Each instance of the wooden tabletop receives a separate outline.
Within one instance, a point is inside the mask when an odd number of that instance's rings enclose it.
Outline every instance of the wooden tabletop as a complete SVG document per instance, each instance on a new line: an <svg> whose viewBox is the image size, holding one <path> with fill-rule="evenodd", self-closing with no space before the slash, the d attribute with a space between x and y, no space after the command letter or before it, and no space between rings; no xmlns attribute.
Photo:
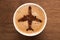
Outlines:
<svg viewBox="0 0 60 40"><path fill-rule="evenodd" d="M60 40L60 0L0 0L0 40ZM48 19L47 18L47 23L46 27L42 33L36 36L32 37L27 37L20 34L15 30L13 23L13 15L16 9L21 5L25 3L29 3L27 2L31 3L30 2L38 4L43 7L46 12Z"/></svg>

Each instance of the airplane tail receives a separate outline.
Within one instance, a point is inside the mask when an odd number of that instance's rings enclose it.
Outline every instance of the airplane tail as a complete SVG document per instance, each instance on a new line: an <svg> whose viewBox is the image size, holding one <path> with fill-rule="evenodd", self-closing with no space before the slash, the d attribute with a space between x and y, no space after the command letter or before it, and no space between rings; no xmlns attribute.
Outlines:
<svg viewBox="0 0 60 40"><path fill-rule="evenodd" d="M26 31L30 30L34 31L30 26Z"/></svg>

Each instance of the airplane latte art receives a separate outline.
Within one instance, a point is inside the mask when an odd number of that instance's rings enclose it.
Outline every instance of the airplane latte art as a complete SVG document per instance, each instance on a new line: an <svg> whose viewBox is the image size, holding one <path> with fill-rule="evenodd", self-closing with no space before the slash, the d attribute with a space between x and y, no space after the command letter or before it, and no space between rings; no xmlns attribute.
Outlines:
<svg viewBox="0 0 60 40"><path fill-rule="evenodd" d="M30 5L28 8L28 15L25 16L25 15L17 21L20 22L28 21L28 29L27 27L26 31L30 30L34 31L34 29L30 26L32 25L32 21L42 22L42 20L37 18L35 18L37 17L32 15L32 10L31 12L32 9Z"/></svg>

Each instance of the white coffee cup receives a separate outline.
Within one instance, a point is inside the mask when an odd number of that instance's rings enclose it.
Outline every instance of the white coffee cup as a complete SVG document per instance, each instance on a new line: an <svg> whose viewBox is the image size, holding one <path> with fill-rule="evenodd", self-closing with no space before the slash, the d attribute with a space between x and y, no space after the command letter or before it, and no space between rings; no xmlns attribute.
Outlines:
<svg viewBox="0 0 60 40"><path fill-rule="evenodd" d="M47 18L46 13L43 8L39 5L34 3L26 3L18 7L13 16L13 23L16 30L21 34L27 36L34 36L39 34L43 31L45 27L47 22ZM15 20L16 12L22 7L27 5L34 5L38 7L44 12L45 18L45 22L42 28L39 32L31 34L28 34L24 33L18 29L16 25Z"/></svg>

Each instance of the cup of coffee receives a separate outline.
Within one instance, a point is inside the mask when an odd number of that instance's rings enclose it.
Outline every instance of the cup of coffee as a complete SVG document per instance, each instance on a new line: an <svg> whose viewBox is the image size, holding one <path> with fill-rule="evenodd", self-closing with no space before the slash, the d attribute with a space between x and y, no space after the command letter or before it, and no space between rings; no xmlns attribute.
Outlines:
<svg viewBox="0 0 60 40"><path fill-rule="evenodd" d="M34 36L39 34L43 31L45 27L47 22L47 18L46 13L43 8L39 5L34 3L26 3L18 7L13 16L13 23L16 30L21 34L27 36Z"/></svg>

